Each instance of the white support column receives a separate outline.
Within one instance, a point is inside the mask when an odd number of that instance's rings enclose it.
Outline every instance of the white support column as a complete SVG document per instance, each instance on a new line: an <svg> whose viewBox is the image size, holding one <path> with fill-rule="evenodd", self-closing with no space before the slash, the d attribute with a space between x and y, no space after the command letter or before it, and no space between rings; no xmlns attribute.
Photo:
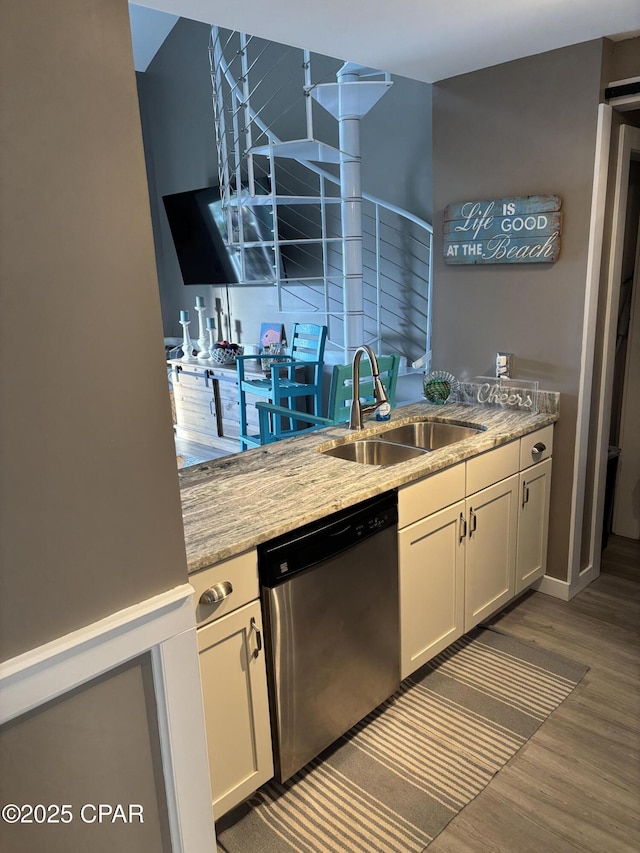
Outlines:
<svg viewBox="0 0 640 853"><path fill-rule="evenodd" d="M343 91L339 90L339 106L338 110L340 161L341 204L343 243L344 346L346 359L350 360L358 347L364 343L364 308L362 254L362 205L360 135L360 114L348 109L351 99L342 98ZM338 84L357 82L359 78L357 73L347 73L344 68L337 74Z"/></svg>

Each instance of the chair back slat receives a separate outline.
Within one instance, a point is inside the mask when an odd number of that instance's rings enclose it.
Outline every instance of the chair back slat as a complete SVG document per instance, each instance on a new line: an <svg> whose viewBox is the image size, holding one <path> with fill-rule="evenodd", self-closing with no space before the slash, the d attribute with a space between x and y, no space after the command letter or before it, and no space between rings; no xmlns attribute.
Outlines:
<svg viewBox="0 0 640 853"><path fill-rule="evenodd" d="M290 345L290 355L293 360L322 362L324 358L324 353L327 331L327 327L313 324L294 324L292 332L292 339Z"/></svg>

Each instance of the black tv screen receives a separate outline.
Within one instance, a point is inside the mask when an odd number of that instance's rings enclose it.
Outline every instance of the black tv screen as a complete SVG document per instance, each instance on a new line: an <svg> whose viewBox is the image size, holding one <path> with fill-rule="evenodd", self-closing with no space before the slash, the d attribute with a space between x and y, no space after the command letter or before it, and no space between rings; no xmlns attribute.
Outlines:
<svg viewBox="0 0 640 853"><path fill-rule="evenodd" d="M241 217L244 243L268 241L273 239L272 215L270 206L258 205L231 205L223 211L218 187L207 187L162 197L183 279L185 285L255 284L273 284L276 279L273 249L269 246L244 247L244 262L240 250L226 243L230 220L233 239L237 241Z"/></svg>

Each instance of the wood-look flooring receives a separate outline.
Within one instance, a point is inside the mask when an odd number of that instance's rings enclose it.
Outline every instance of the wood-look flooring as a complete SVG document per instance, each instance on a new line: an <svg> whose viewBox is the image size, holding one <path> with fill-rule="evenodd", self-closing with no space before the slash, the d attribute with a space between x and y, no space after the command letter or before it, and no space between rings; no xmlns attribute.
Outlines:
<svg viewBox="0 0 640 853"><path fill-rule="evenodd" d="M504 632L584 663L591 667L579 685L482 792L458 814L427 848L430 853L640 853L640 542L611 536L603 554L600 577L568 603L537 592L528 593L493 619L490 624Z"/></svg>
<svg viewBox="0 0 640 853"><path fill-rule="evenodd" d="M430 845L427 853L568 853L575 850L602 853L639 853L640 841L640 542L611 536L602 557L601 576L568 603L539 593L529 593L490 621L495 628L589 665L590 669L580 684L474 801L464 808Z"/></svg>
<svg viewBox="0 0 640 853"><path fill-rule="evenodd" d="M206 445L190 440L174 437L177 458L178 456L178 468L183 467L180 463L180 458L186 456L197 460L198 463L202 463L223 457L229 455L232 451ZM236 452L240 452L240 446L238 441L238 447Z"/></svg>

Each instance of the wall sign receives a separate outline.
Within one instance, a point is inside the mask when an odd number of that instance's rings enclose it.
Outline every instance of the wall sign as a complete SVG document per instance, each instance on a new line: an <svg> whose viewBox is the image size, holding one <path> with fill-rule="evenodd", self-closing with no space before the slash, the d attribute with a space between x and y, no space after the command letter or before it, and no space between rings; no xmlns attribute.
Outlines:
<svg viewBox="0 0 640 853"><path fill-rule="evenodd" d="M522 197L468 202L449 205L445 208L443 252L445 262L449 264L547 263L554 263L559 257L562 216L560 212L561 200L557 195L538 195Z"/></svg>

